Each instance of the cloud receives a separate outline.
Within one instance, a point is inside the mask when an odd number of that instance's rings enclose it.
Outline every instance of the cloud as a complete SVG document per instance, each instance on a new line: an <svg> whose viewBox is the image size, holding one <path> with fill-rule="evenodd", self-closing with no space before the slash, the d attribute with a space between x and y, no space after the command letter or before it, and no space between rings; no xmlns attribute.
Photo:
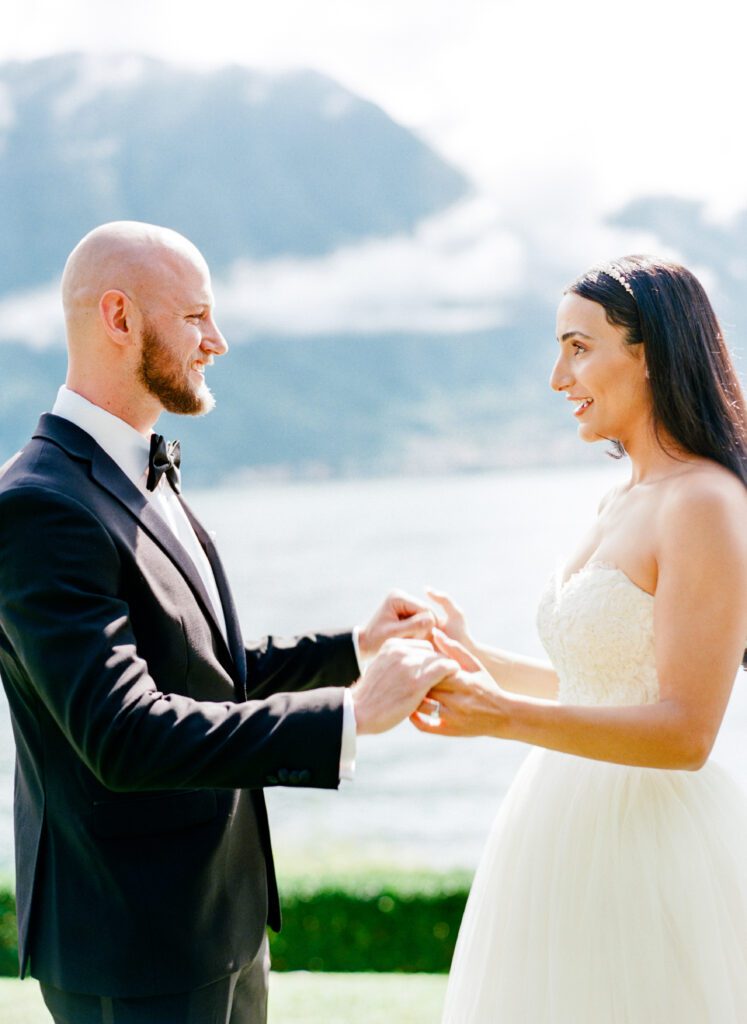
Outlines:
<svg viewBox="0 0 747 1024"><path fill-rule="evenodd" d="M413 234L367 240L315 259L285 258L261 262L239 260L225 277L214 282L218 320L225 333L237 341L257 333L304 336L340 332L423 331L453 333L493 326L503 321L506 299L520 290L527 274L525 249L518 235L503 228L496 207L488 201L474 198L422 223ZM0 302L0 342L22 341L39 349L60 342L64 336L58 281L10 296Z"/></svg>
<svg viewBox="0 0 747 1024"><path fill-rule="evenodd" d="M345 0L276 0L271 4L237 4L232 0L182 0L175 19L173 0L131 0L114 36L97 0L27 0L8 11L9 27L0 39L0 57L27 57L73 49L104 56L113 49L157 55L195 69L235 62L257 68L312 67L340 80L346 86L383 106L394 118L419 131L490 193L506 195L514 178L528 166L542 166L547 183L565 169L590 172L608 209L635 195L663 192L706 199L721 217L747 204L741 125L745 78L740 7L731 0L713 0L706 6L630 0L623 7L586 0L521 2L514 0L380 0L374 5Z"/></svg>
<svg viewBox="0 0 747 1024"><path fill-rule="evenodd" d="M64 336L64 320L61 303L59 280L45 285L6 296L0 302L0 342L24 343L34 348L42 349L62 343Z"/></svg>
<svg viewBox="0 0 747 1024"><path fill-rule="evenodd" d="M558 172L551 181L544 181L542 167L526 168L523 175L511 184L511 202L502 204L500 213L505 229L521 237L528 253L527 274L524 284L526 292L553 299L577 276L593 265L626 254L641 253L679 260L682 254L665 245L653 232L620 227L608 222L608 212L595 189L593 176L575 171Z"/></svg>
<svg viewBox="0 0 747 1024"><path fill-rule="evenodd" d="M528 175L509 208L483 195L466 201L421 223L413 234L369 240L316 259L285 258L263 262L239 260L225 278L216 282L217 318L228 338L239 342L257 334L281 334L301 337L329 333L423 332L452 334L502 325L514 314L514 299L531 296L541 303L553 303L576 276L595 263L635 251L680 260L680 254L649 232L628 230L606 223L597 204L590 201L591 183L576 175L559 178L538 197L535 179Z"/></svg>
<svg viewBox="0 0 747 1024"><path fill-rule="evenodd" d="M103 88L114 89L120 86L129 86L143 78L146 70L146 63L143 57L131 55L124 55L114 58L101 55L88 54L77 67L77 74L73 85L56 97L54 105L54 113L61 119L73 118L81 107L92 99L98 98Z"/></svg>
<svg viewBox="0 0 747 1024"><path fill-rule="evenodd" d="M216 282L217 315L227 334L274 333L304 335L339 332L422 331L451 333L493 326L503 321L506 299L520 289L526 275L526 254L519 235L504 228L495 205L484 199L473 199L423 222L413 234L369 240L316 259L282 258L265 262L239 261L223 281Z"/></svg>
<svg viewBox="0 0 747 1024"><path fill-rule="evenodd" d="M230 341L243 342L257 335L309 336L339 333L424 332L454 334L506 324L514 298L532 296L542 303L555 301L569 281L593 263L630 252L648 252L678 258L678 253L664 248L653 235L606 226L586 199L585 183L560 180L538 205L531 182L509 211L484 196L470 199L422 222L414 232L363 241L318 258L283 258L266 261L241 260L214 282L217 321ZM0 342L24 342L38 349L63 342L64 332L58 281L0 299Z"/></svg>

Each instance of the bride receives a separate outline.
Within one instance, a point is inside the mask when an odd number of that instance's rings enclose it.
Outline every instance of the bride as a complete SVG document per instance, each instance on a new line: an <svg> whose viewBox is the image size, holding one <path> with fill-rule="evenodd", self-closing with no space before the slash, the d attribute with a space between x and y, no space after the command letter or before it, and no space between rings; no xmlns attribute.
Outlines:
<svg viewBox="0 0 747 1024"><path fill-rule="evenodd" d="M551 376L552 388L571 402L582 440L607 440L630 457L630 479L603 498L595 526L563 570L551 580L539 605L538 628L552 665L482 645L471 638L462 612L445 594L431 594L443 610L436 645L460 661L464 671L429 694L440 703L440 718L413 715L417 728L435 734L519 739L534 746L501 806L476 875L457 943L442 1019L449 1024L736 1024L747 1021L747 801L741 789L709 758L742 657L747 636L747 414L738 380L709 300L695 276L674 262L631 256L594 268L575 281L563 296L557 315L558 357Z"/></svg>

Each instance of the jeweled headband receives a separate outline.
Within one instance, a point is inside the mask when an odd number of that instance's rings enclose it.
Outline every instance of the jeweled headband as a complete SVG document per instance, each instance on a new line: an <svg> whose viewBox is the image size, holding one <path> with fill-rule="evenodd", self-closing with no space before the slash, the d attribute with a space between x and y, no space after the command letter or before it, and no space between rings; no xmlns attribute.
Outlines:
<svg viewBox="0 0 747 1024"><path fill-rule="evenodd" d="M603 269L601 272L613 279L618 283L629 293L631 297L635 298L631 285L621 272L615 268Z"/></svg>

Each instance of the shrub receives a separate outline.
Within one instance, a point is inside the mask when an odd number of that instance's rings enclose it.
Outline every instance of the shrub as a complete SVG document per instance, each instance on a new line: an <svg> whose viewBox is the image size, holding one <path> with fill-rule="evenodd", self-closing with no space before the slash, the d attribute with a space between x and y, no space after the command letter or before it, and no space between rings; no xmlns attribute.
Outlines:
<svg viewBox="0 0 747 1024"><path fill-rule="evenodd" d="M469 887L469 877L464 874L438 875L432 873L396 874L383 870L335 879L310 876L294 879L282 885L283 929L279 935L270 934L273 970L281 971L298 970L346 972L366 971L439 973L448 971ZM0 976L15 976L18 972L15 902L11 891L0 889Z"/></svg>
<svg viewBox="0 0 747 1024"><path fill-rule="evenodd" d="M283 901L283 929L279 935L270 935L273 970L417 972L438 973L448 971L466 899L466 891L418 894L398 891L393 884L372 895L341 889L328 889L309 894L287 894Z"/></svg>
<svg viewBox="0 0 747 1024"><path fill-rule="evenodd" d="M12 892L7 890L0 890L0 976L16 976L18 972L18 959L15 902Z"/></svg>

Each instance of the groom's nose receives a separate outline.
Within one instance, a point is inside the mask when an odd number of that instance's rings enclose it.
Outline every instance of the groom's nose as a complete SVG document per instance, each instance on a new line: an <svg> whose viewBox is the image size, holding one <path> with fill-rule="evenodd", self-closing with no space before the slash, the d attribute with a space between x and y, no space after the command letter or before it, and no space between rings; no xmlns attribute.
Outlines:
<svg viewBox="0 0 747 1024"><path fill-rule="evenodd" d="M205 333L202 340L201 346L204 350L216 355L220 355L224 354L228 351L229 347L222 333L211 315L205 324Z"/></svg>

